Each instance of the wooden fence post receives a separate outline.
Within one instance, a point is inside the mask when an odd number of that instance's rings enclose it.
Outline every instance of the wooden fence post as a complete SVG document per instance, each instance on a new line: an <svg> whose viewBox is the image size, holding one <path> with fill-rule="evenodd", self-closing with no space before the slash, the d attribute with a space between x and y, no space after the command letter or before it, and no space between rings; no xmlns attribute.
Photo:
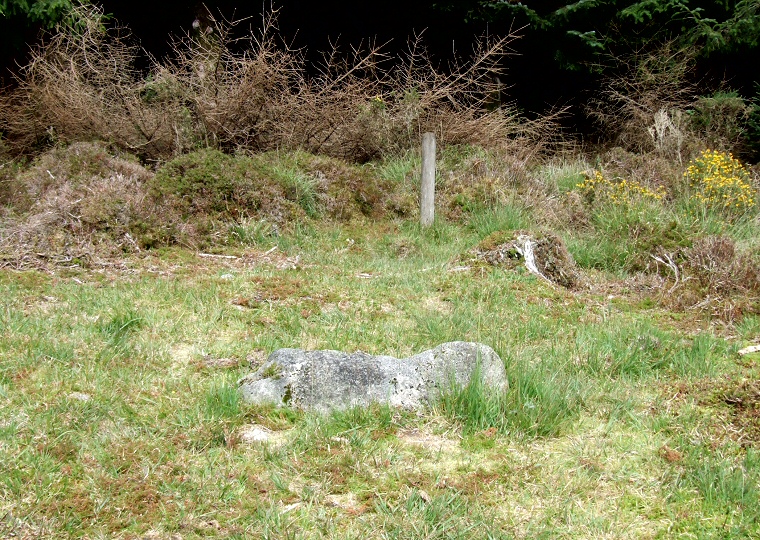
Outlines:
<svg viewBox="0 0 760 540"><path fill-rule="evenodd" d="M427 132L422 135L422 172L421 185L420 208L420 221L422 226L425 227L432 225L434 218L435 194L436 151L436 142L434 133Z"/></svg>

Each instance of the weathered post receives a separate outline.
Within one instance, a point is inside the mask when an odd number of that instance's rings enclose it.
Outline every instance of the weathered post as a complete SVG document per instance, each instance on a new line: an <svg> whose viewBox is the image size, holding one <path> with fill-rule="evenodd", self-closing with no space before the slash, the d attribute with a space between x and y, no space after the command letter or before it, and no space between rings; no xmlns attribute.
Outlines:
<svg viewBox="0 0 760 540"><path fill-rule="evenodd" d="M420 208L420 221L422 226L425 227L432 225L434 218L435 193L436 151L436 142L434 133L427 132L422 135L422 172L421 185Z"/></svg>

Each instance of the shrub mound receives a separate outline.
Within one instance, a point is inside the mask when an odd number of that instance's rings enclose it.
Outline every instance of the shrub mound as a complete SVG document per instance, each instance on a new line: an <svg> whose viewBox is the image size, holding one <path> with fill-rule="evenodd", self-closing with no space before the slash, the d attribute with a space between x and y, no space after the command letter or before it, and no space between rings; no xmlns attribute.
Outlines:
<svg viewBox="0 0 760 540"><path fill-rule="evenodd" d="M60 146L42 154L28 166L4 167L0 193L3 210L0 225L0 259L6 265L22 266L49 259L61 263L75 261L81 265L96 256L106 257L163 246L178 244L199 248L214 244L255 242L261 231L286 230L296 222L314 218L348 221L354 219L381 218L412 214L416 202L403 185L374 176L372 169L351 165L338 159L298 152L285 154L229 155L213 149L205 149L180 156L166 163L154 173L141 165L134 157L114 151L102 143L75 143L68 146Z"/></svg>
<svg viewBox="0 0 760 540"><path fill-rule="evenodd" d="M709 312L719 319L729 321L737 320L744 314L760 313L760 254L757 249L740 249L730 237L723 235L713 235L696 239L692 247L682 250L677 259L680 265L677 269L679 273L665 300L665 305L674 309L697 309Z"/></svg>
<svg viewBox="0 0 760 540"><path fill-rule="evenodd" d="M164 213L146 193L146 182L154 175L133 159L109 152L104 145L93 143L75 143L67 147L54 149L42 155L27 169L16 176L17 184L15 193L6 200L6 214L0 227L0 256L7 264L48 257L60 262L77 261L81 264L95 253L112 254L179 240L180 233L170 219L164 219Z"/></svg>
<svg viewBox="0 0 760 540"><path fill-rule="evenodd" d="M532 272L536 272L549 281L566 288L574 288L581 284L581 275L573 258L565 246L561 238L550 232L536 234L525 231L516 231L512 232L498 231L485 238L473 251L477 259L493 266L505 266L512 267L519 263L524 263Z"/></svg>

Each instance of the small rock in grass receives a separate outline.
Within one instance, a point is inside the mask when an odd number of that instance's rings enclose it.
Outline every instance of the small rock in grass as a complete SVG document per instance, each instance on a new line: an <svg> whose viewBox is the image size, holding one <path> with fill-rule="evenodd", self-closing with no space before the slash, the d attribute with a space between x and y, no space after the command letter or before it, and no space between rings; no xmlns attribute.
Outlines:
<svg viewBox="0 0 760 540"><path fill-rule="evenodd" d="M361 514L365 509L361 504L354 493L348 492L349 493L337 494L330 494L325 497L325 504L334 507L339 508L351 514Z"/></svg>
<svg viewBox="0 0 760 540"><path fill-rule="evenodd" d="M303 503L299 502L289 504L283 506L283 513L287 513L291 511L295 510L301 507Z"/></svg>
<svg viewBox="0 0 760 540"><path fill-rule="evenodd" d="M92 398L89 394L78 392L73 392L69 394L68 393L68 398L79 401L86 402L90 401Z"/></svg>
<svg viewBox="0 0 760 540"><path fill-rule="evenodd" d="M274 431L258 424L251 424L242 427L238 433L238 440L244 444L255 444L268 443L274 446L279 446L286 442L291 430Z"/></svg>
<svg viewBox="0 0 760 540"><path fill-rule="evenodd" d="M752 345L754 346L749 346L737 351L739 355L744 355L751 354L756 352L760 352L760 345Z"/></svg>
<svg viewBox="0 0 760 540"><path fill-rule="evenodd" d="M240 361L234 358L216 358L206 355L203 360L203 366L210 368L230 368L237 367L240 363Z"/></svg>
<svg viewBox="0 0 760 540"><path fill-rule="evenodd" d="M239 434L240 440L242 443L249 444L260 443L269 441L272 437L272 432L265 427L253 424L242 428Z"/></svg>

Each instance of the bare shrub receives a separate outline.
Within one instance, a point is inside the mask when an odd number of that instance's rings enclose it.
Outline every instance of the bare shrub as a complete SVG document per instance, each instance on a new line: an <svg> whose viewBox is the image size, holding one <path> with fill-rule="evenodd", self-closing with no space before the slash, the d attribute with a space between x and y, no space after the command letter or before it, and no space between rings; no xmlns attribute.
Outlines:
<svg viewBox="0 0 760 540"><path fill-rule="evenodd" d="M160 82L155 79L144 79L135 68L135 62L141 53L139 47L129 44L129 37L123 29L107 30L102 21L102 9L94 6L79 6L75 24L61 26L49 41L33 52L32 59L19 76L17 89L6 97L0 111L0 117L6 129L6 145L17 152L26 152L56 141L68 142L99 139L112 142L141 155L152 158L171 153L175 144L176 121L179 116L177 100L146 100L146 94Z"/></svg>
<svg viewBox="0 0 760 540"><path fill-rule="evenodd" d="M708 294L727 295L738 294L760 294L760 268L750 255L738 252L733 241L725 236L712 236L696 240L692 248L685 252L684 271L697 282Z"/></svg>
<svg viewBox="0 0 760 540"><path fill-rule="evenodd" d="M207 146L229 149L241 147L257 150L268 149L278 145L273 135L280 110L301 78L301 58L286 48L279 49L272 34L274 21L270 18L258 37L252 33L241 41L232 37L238 23L217 22L212 18L206 32L194 38L187 36L174 44L175 60L158 67L162 75L160 79L177 86L188 104L193 120L193 133L186 133L186 138L197 137ZM179 139L180 147L193 146L195 141ZM230 49L234 45L243 53L235 53Z"/></svg>
<svg viewBox="0 0 760 540"><path fill-rule="evenodd" d="M412 40L405 58L388 60L377 46L354 50L347 56L331 50L317 76L308 75L303 55L282 44L277 35L276 12L265 18L263 28L239 38L242 21L235 22L210 20L209 30L177 41L173 61L155 62L147 75L135 71L135 60L143 53L130 43L123 29L106 30L99 8L89 7L79 15L85 26L63 26L34 56L19 78L18 88L0 102L0 119L6 126L7 145L19 154L56 141L105 140L150 159L165 158L203 146L227 150L298 149L360 162L417 146L421 132L436 131L441 144L475 144L494 149L509 149L527 159L557 141L553 117L531 122L521 120L509 106L487 111L488 98L496 91L499 66L513 36L482 42L470 61L441 72L429 61L419 39Z"/></svg>
<svg viewBox="0 0 760 540"><path fill-rule="evenodd" d="M697 88L688 81L694 65L694 50L679 48L669 41L653 52L639 51L627 57L618 57L614 59L617 74L608 79L602 88L599 96L590 102L587 111L598 123L608 138L617 145L634 152L656 151L665 156L681 160L688 148L688 124L685 113L694 103Z"/></svg>
<svg viewBox="0 0 760 540"><path fill-rule="evenodd" d="M754 109L750 102L729 89L722 88L710 95L699 95L700 88L693 78L697 52L692 48L677 48L673 42L666 42L656 47L638 51L626 56L612 58L615 72L603 83L598 95L588 103L587 112L599 125L607 140L632 152L641 153L653 152L660 156L678 160L680 164L705 148L710 148L738 152L748 151L749 142L747 136L750 119Z"/></svg>
<svg viewBox="0 0 760 540"><path fill-rule="evenodd" d="M240 148L257 151L300 148L309 152L362 162L417 145L421 132L435 130L443 144L478 144L492 148L511 146L528 138L535 143L549 131L550 121L529 123L518 120L516 113L508 108L487 112L485 100L496 89L495 76L499 71L498 65L514 36L481 43L470 62L444 73L436 70L428 59L419 38L410 42L409 51L401 61L389 61L378 46L371 45L366 49L355 49L346 57L336 49L325 55L322 68L316 76L309 76L301 54L278 43L274 14L270 14L259 33L251 33L243 39L232 39L233 31L238 23L212 20L211 31L196 40L185 39L175 45L176 61L166 68L193 106L201 136L211 144L225 149Z"/></svg>
<svg viewBox="0 0 760 540"><path fill-rule="evenodd" d="M721 320L731 321L746 313L757 313L760 297L760 268L757 253L739 251L733 240L725 236L709 236L695 240L692 247L685 249L676 257L667 256L665 261L670 268L669 273L675 278L675 284L669 286L662 302L670 308L706 311Z"/></svg>

